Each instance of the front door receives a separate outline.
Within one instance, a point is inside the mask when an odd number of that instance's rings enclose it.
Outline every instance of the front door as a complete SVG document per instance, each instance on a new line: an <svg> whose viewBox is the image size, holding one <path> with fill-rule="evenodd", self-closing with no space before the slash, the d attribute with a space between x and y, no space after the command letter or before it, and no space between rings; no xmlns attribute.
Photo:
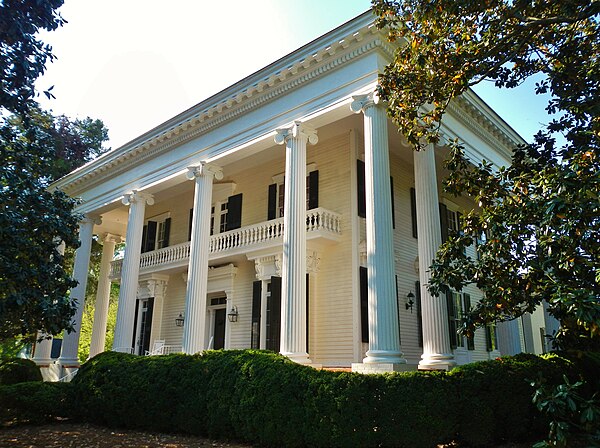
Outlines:
<svg viewBox="0 0 600 448"><path fill-rule="evenodd" d="M214 333L213 348L216 350L220 349L224 349L225 343L226 314L226 309L224 308L214 310L215 321L214 322Z"/></svg>
<svg viewBox="0 0 600 448"><path fill-rule="evenodd" d="M147 351L149 351L150 342L153 307L153 298L138 300L134 325L134 353L138 355L145 355Z"/></svg>

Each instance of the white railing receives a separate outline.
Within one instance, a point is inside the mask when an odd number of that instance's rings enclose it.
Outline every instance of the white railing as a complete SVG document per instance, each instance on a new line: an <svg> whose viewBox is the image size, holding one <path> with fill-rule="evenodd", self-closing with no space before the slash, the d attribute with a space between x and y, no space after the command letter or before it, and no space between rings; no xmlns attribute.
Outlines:
<svg viewBox="0 0 600 448"><path fill-rule="evenodd" d="M71 372L64 376L58 379L58 382L70 382L77 373L79 369L75 369L71 371Z"/></svg>
<svg viewBox="0 0 600 448"><path fill-rule="evenodd" d="M268 243L283 237L284 225L284 218L279 218L257 224L248 226L211 236L209 244L209 254L223 253L231 250L247 248L260 244ZM140 269L181 262L189 259L190 251L190 241L172 246L141 254L140 263ZM307 211L306 217L307 233L324 232L337 235L341 234L341 215L322 208L318 208ZM122 259L111 262L111 277L116 278L121 277Z"/></svg>
<svg viewBox="0 0 600 448"><path fill-rule="evenodd" d="M176 353L182 353L182 346L180 345L162 345L151 352L147 352L146 355L147 356L166 355Z"/></svg>

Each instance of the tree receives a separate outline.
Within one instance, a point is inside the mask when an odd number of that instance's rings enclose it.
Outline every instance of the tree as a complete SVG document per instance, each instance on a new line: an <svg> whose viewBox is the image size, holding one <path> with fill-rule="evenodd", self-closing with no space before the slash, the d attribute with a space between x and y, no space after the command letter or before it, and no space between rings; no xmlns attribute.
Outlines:
<svg viewBox="0 0 600 448"><path fill-rule="evenodd" d="M50 46L45 44L36 36L40 30L52 31L66 23L56 11L63 4L63 0L2 0L0 4L0 112L2 108L14 113L21 113L26 111L35 95L34 82L45 70L46 62L54 59ZM49 89L44 93L48 96L52 96Z"/></svg>
<svg viewBox="0 0 600 448"><path fill-rule="evenodd" d="M68 259L78 244L78 217L72 212L76 202L58 190L50 191L46 188L53 181L86 162L93 156L106 150L102 145L107 138L107 132L101 120L70 120L65 116L55 117L31 106L26 121L15 115L4 119L0 126L0 340L19 336L32 338L39 330L53 335L72 328L71 319L74 309L67 292L76 284L71 278ZM62 240L67 248L66 255L59 253L58 244Z"/></svg>
<svg viewBox="0 0 600 448"><path fill-rule="evenodd" d="M58 251L58 245L62 240L67 247L77 247L77 218L72 212L76 202L59 191L46 190L48 184L47 167L53 156L52 136L43 128L31 128L24 130L14 118L4 120L0 127L0 340L20 336L32 336L39 330L55 335L65 328L70 329L74 308L68 296L68 290L76 284L64 267L64 256Z"/></svg>
<svg viewBox="0 0 600 448"><path fill-rule="evenodd" d="M445 190L455 195L469 195L477 206L463 217L463 233L455 235L442 245L431 268L433 277L429 288L436 294L446 286L459 290L468 284L475 284L485 295L466 317L463 331L469 335L478 327L495 321L516 318L546 302L550 313L560 321L561 329L555 340L559 347L600 348L600 119L599 0L551 0L544 2L493 0L474 2L466 0L402 1L373 0L378 26L388 30L390 40L403 42L380 80L382 97L388 101L388 113L417 151L424 142L437 142L439 126L449 102L473 85L491 79L499 88L513 88L535 74L541 77L535 88L535 94L551 94L546 109L552 120L536 134L532 143L514 148L511 166L497 170L485 162L475 166L465 158L460 142L451 142L447 165L451 174L445 181ZM466 257L464 248L477 243L477 259ZM556 144L558 134L564 137L565 144Z"/></svg>

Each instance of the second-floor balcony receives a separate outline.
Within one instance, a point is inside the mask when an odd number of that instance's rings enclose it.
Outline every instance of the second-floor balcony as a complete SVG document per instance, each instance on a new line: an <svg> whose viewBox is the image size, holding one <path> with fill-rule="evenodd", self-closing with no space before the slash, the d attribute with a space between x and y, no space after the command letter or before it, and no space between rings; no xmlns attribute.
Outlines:
<svg viewBox="0 0 600 448"><path fill-rule="evenodd" d="M249 257L255 254L271 250L275 251L283 244L284 218L278 218L211 236L209 243L209 262L225 261L234 257L242 255ZM140 273L146 273L177 269L188 265L190 253L190 241L141 254L140 265ZM307 211L306 223L307 241L330 242L337 242L341 235L341 215L320 207ZM114 280L120 278L123 259L112 261L110 277Z"/></svg>

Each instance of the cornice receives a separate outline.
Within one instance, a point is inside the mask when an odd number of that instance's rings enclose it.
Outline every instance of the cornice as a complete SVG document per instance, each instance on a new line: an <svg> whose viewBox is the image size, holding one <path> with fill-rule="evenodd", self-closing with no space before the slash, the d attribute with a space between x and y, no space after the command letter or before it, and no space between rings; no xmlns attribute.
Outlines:
<svg viewBox="0 0 600 448"><path fill-rule="evenodd" d="M388 60L392 60L397 44L389 43L384 32L377 30L368 12L316 40L175 117L131 142L92 161L53 184L51 188L60 189L72 197L77 196L87 189L190 141L271 102L293 90L344 66L369 53L377 51ZM511 147L524 142L482 101L472 91L450 103L447 111L462 124L477 135L499 153L510 156ZM203 148L199 148L196 153L201 152Z"/></svg>
<svg viewBox="0 0 600 448"><path fill-rule="evenodd" d="M188 142L269 102L309 82L353 61L363 55L376 50L382 51L389 58L395 49L386 41L384 35L376 29L373 23L369 24L342 37L314 52L292 59L279 70L264 73L262 78L241 90L234 89L239 83L225 90L230 95L222 95L219 101L209 104L210 99L199 104L190 111L181 115L178 120L168 128L148 135L144 140L133 142L108 153L84 166L52 185L72 196L128 169L184 143Z"/></svg>
<svg viewBox="0 0 600 448"><path fill-rule="evenodd" d="M497 152L509 159L513 148L518 145L524 143L524 140L504 123L502 119L498 117L491 110L487 111L481 106L490 109L484 104L476 104L476 96L472 91L451 101L448 107L447 111L458 121L484 141Z"/></svg>

